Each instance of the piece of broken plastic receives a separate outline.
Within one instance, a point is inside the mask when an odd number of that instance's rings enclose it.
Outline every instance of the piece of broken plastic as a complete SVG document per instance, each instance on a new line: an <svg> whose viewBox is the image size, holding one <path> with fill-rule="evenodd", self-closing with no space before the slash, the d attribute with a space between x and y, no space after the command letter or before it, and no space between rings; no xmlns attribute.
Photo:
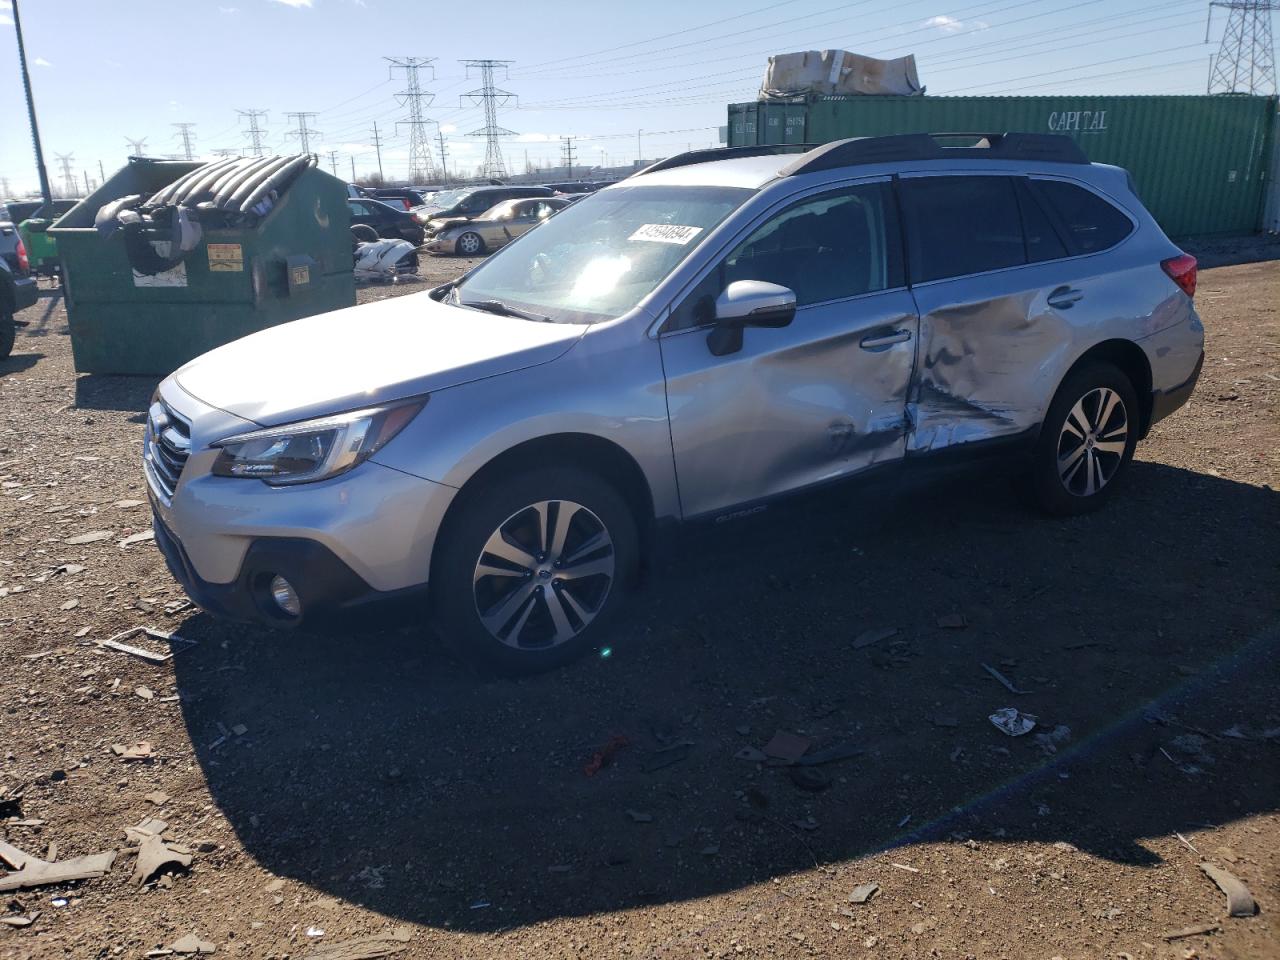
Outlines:
<svg viewBox="0 0 1280 960"><path fill-rule="evenodd" d="M989 716L991 723L1002 732L1009 736L1014 737L1022 736L1029 732L1035 727L1037 718L1033 715L1025 714L1012 707L1006 707L998 710Z"/></svg>

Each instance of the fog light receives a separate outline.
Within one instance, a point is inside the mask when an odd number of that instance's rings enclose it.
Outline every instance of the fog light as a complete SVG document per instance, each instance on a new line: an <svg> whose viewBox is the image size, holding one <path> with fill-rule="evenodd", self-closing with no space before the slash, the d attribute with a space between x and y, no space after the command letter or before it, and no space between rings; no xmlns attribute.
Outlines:
<svg viewBox="0 0 1280 960"><path fill-rule="evenodd" d="M269 589L274 601L281 610L293 617L298 617L301 612L301 602L292 585L282 576L277 575L272 578L269 585Z"/></svg>

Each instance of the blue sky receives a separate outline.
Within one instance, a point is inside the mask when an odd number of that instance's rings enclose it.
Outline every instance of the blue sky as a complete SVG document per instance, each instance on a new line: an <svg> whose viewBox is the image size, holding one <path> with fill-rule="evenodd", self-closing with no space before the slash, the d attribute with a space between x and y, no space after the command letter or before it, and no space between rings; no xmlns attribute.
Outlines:
<svg viewBox="0 0 1280 960"><path fill-rule="evenodd" d="M99 160L110 173L128 154L125 138L147 138L147 153L162 156L180 150L173 122L194 122L198 153L246 145L236 108L266 109L267 146L274 152L297 149L286 137L288 111L315 111L313 149L338 151L341 173L376 169L370 129L375 119L386 141L382 158L388 176L404 175L408 154L407 130L394 122L405 113L393 96L404 84L390 78L384 57L435 57L434 103L427 111L446 136L450 165L473 169L483 156L484 141L464 136L484 123L479 108L459 106L459 95L480 85L465 76L459 57L514 60L501 86L519 95L519 107L500 110L499 123L519 134L503 142L508 169L558 161L561 135L576 135L579 163L629 163L637 157L637 129L646 159L716 142L728 102L753 99L770 53L837 47L886 58L914 52L929 94L1202 93L1224 19L1221 10L1205 45L1206 0L955 0L774 0L670 0L521 3L497 0L471 6L406 0L19 0L50 176L57 176L56 154L74 154L72 169L96 179ZM0 0L0 167L14 194L32 191L36 182L19 79L10 0Z"/></svg>

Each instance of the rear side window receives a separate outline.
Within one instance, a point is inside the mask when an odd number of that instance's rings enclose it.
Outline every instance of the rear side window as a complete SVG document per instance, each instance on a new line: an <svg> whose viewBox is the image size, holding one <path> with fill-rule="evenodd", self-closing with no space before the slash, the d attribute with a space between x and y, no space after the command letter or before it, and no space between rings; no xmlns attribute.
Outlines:
<svg viewBox="0 0 1280 960"><path fill-rule="evenodd" d="M984 272L1024 264L1027 260L1021 216L1012 178L1003 176L938 176L901 179L899 183L906 216L912 281L921 282Z"/></svg>
<svg viewBox="0 0 1280 960"><path fill-rule="evenodd" d="M1022 215L1028 263L1038 263L1066 257L1068 253L1066 246L1041 204L1028 188L1025 181L1019 180L1018 185L1018 198Z"/></svg>
<svg viewBox="0 0 1280 960"><path fill-rule="evenodd" d="M1031 186L1061 224L1074 254L1094 253L1115 246L1132 232L1133 226L1129 218L1111 204L1097 195L1077 185L1061 181L1047 180L1031 180Z"/></svg>

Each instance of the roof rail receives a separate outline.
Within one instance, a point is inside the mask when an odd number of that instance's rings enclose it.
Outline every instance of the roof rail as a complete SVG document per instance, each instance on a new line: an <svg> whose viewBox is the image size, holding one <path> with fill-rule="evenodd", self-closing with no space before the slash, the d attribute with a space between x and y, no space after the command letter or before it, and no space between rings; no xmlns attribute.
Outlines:
<svg viewBox="0 0 1280 960"><path fill-rule="evenodd" d="M1026 133L922 133L874 137L851 138L825 144L804 154L782 168L777 175L785 177L861 164L930 160L959 157L981 159L1024 160L1080 164L1088 164L1089 160L1074 140L1063 135ZM965 147L944 147L938 139L971 138L978 143Z"/></svg>
<svg viewBox="0 0 1280 960"><path fill-rule="evenodd" d="M803 153L814 149L819 145L807 143L800 144L779 144L697 149L679 154L658 161L642 169L632 176L647 174L683 166L713 161L795 153Z"/></svg>

